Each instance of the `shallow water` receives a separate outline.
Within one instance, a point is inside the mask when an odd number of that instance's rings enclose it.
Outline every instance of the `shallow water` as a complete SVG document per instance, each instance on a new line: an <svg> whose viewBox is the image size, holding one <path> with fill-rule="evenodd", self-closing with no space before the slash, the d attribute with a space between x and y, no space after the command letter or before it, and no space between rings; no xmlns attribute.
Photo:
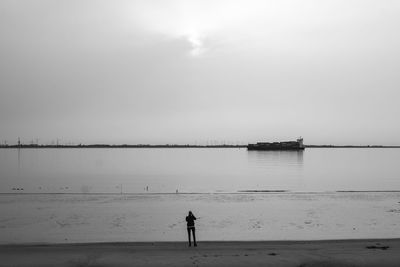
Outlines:
<svg viewBox="0 0 400 267"><path fill-rule="evenodd" d="M190 148L150 149L0 149L0 193L7 193L131 193L165 193L186 192L236 192L242 190L285 190L297 192L354 191L400 190L400 165L397 161L400 157L400 149L332 148L315 148L302 151L249 151L243 149L208 149Z"/></svg>

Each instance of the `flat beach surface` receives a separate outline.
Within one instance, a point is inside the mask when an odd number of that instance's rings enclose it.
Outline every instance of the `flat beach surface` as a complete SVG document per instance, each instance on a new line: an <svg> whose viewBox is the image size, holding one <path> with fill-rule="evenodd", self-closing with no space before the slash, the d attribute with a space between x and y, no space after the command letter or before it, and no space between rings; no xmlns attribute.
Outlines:
<svg viewBox="0 0 400 267"><path fill-rule="evenodd" d="M247 266L373 266L400 266L400 239L370 239L367 240L289 241L209 242L199 242L199 247L188 247L186 242L99 243L73 244L34 244L0 245L0 266Z"/></svg>
<svg viewBox="0 0 400 267"><path fill-rule="evenodd" d="M249 193L237 194L188 194L108 195L42 194L0 195L0 244L54 243L96 243L119 242L166 242L185 241L187 237L185 217L188 210L194 211L197 218L196 225L198 240L217 241L311 240L354 239L381 239L400 238L400 192L377 192L345 193L289 193L253 194Z"/></svg>

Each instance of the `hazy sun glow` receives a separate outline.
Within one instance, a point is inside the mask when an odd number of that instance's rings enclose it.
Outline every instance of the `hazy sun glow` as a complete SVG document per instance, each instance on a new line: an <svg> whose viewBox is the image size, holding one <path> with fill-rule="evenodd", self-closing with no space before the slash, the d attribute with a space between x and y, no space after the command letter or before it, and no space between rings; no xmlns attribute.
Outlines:
<svg viewBox="0 0 400 267"><path fill-rule="evenodd" d="M198 32L194 31L191 31L186 37L191 46L190 55L195 56L193 57L199 56L205 52L206 50L206 48L204 46L204 42L201 36Z"/></svg>
<svg viewBox="0 0 400 267"><path fill-rule="evenodd" d="M249 13L249 5L244 1L232 1L218 0L210 2L208 1L168 1L168 5L157 5L150 3L142 3L141 8L147 11L141 14L135 14L132 18L136 24L138 23L144 27L152 31L175 39L186 40L190 46L188 54L195 58L205 54L209 50L207 46L209 42L205 42L210 36L217 37L221 34L229 32L233 29L237 32L243 26L243 21L254 15L254 11Z"/></svg>

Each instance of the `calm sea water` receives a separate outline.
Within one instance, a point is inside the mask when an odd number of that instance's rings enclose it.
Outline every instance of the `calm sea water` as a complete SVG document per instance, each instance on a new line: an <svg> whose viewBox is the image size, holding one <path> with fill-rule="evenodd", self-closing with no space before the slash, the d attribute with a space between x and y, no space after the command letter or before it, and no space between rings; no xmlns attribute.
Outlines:
<svg viewBox="0 0 400 267"><path fill-rule="evenodd" d="M176 193L235 192L243 190L287 190L291 192L361 191L388 190L400 190L400 149L365 149L351 148L336 149L310 148L302 152L272 151L248 151L244 148L204 149L172 148L168 149L0 149L0 193Z"/></svg>

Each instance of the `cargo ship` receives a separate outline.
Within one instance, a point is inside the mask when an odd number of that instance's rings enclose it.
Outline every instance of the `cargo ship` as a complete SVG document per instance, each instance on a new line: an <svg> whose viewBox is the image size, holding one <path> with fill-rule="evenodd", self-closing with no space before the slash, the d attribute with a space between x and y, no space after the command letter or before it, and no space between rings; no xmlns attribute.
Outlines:
<svg viewBox="0 0 400 267"><path fill-rule="evenodd" d="M248 144L247 147L248 150L304 150L305 147L303 143L303 138L299 137L296 141L275 142L258 142L255 144Z"/></svg>

